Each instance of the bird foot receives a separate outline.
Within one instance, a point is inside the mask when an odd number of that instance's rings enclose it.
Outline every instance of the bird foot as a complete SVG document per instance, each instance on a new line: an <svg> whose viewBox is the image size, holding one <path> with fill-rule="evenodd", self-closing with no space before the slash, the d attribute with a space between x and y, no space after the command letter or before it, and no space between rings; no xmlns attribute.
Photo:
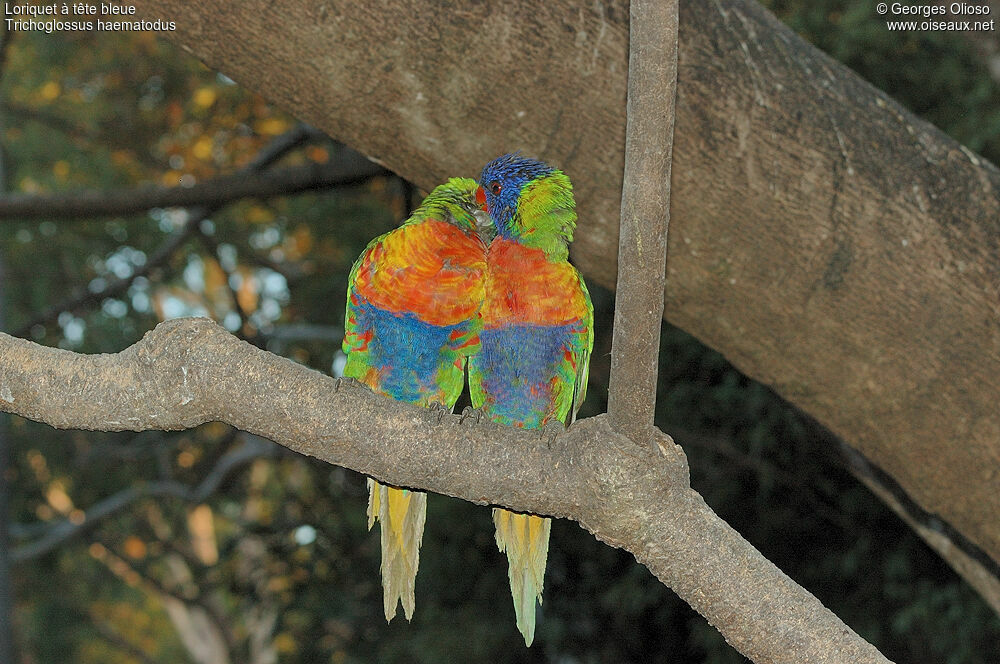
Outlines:
<svg viewBox="0 0 1000 664"><path fill-rule="evenodd" d="M551 448L552 444L555 440L557 436L565 432L567 428L563 423L556 420L547 421L538 431L540 439L544 440L547 448Z"/></svg>
<svg viewBox="0 0 1000 664"><path fill-rule="evenodd" d="M450 414L452 410L436 400L428 403L428 407L436 416L436 423L441 423L445 414Z"/></svg>
<svg viewBox="0 0 1000 664"><path fill-rule="evenodd" d="M468 420L473 420L475 424L481 423L483 415L483 410L473 408L470 406L466 406L462 411L459 423L461 424Z"/></svg>
<svg viewBox="0 0 1000 664"><path fill-rule="evenodd" d="M334 391L337 393L343 388L345 387L349 388L359 384L358 380L352 377L338 377L335 381Z"/></svg>

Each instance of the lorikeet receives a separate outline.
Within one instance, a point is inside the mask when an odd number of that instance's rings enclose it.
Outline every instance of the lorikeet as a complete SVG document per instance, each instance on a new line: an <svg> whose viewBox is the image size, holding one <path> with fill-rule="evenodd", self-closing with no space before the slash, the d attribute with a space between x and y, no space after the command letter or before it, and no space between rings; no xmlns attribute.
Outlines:
<svg viewBox="0 0 1000 664"><path fill-rule="evenodd" d="M476 181L455 178L437 187L400 227L373 240L355 263L350 274L343 349L347 356L344 375L359 380L374 391L407 403L452 408L463 390L467 358L478 346L479 311L484 298L486 240L492 233L492 223L475 200ZM382 575L386 621L396 614L398 601L402 604L406 618L411 619L414 608L414 585L426 512L426 493L385 486L369 479L368 528L381 521Z"/></svg>
<svg viewBox="0 0 1000 664"><path fill-rule="evenodd" d="M497 236L487 250L486 294L481 313L480 351L469 360L470 390L472 404L494 422L529 429L541 428L551 422L571 423L586 394L590 352L593 345L593 307L582 277L568 261L568 245L572 241L577 217L571 183L565 174L539 161L508 153L488 164L482 172L477 197L494 220ZM536 599L540 604L551 522L548 518L494 509L498 548L508 554L510 583L518 626L528 646L533 641Z"/></svg>

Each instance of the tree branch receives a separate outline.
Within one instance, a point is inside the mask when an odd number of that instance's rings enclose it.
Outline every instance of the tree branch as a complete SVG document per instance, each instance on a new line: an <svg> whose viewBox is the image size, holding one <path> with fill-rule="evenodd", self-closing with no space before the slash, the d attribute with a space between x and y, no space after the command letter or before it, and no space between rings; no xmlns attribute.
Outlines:
<svg viewBox="0 0 1000 664"><path fill-rule="evenodd" d="M33 327L53 320L63 311L71 311L88 304L99 302L105 298L114 296L126 291L137 278L149 274L154 268L167 263L177 250L190 238L200 223L216 210L218 206L198 206L187 209L187 221L167 237L142 266L136 267L133 273L125 279L114 278L103 288L95 292L83 287L76 288L67 298L38 313L14 331L15 336L25 336ZM304 124L300 124L274 139L259 152L252 161L238 171L234 177L244 177L262 171L305 142L323 136L320 132Z"/></svg>
<svg viewBox="0 0 1000 664"><path fill-rule="evenodd" d="M664 306L663 298L659 296L664 290L670 199L670 184L677 76L678 8L676 0L633 0L630 4L630 44L625 161L618 253L618 269L608 402L608 417L615 427L639 445L651 445L657 388L659 342Z"/></svg>
<svg viewBox="0 0 1000 664"><path fill-rule="evenodd" d="M876 496L881 500L968 583L996 613L1000 616L1000 565L972 544L959 532L933 514L929 514L917 505L882 471L849 446L840 444L850 472Z"/></svg>
<svg viewBox="0 0 1000 664"><path fill-rule="evenodd" d="M884 658L811 595L789 579L711 511L689 486L686 460L680 449L657 431L657 449L639 447L611 428L605 415L582 420L561 434L527 432L402 404L374 394L356 383L336 380L240 341L207 319L179 319L162 323L136 344L116 354L85 356L0 334L0 409L57 427L106 430L181 429L216 420L265 437L297 451L368 474L385 483L434 491L476 502L574 519L603 541L628 550L718 628L734 646L757 662L886 662Z"/></svg>
<svg viewBox="0 0 1000 664"><path fill-rule="evenodd" d="M135 484L98 502L86 510L84 519L80 521L63 520L45 528L44 534L35 541L15 548L10 557L12 562L17 563L43 555L71 539L96 526L99 522L120 512L142 499L153 497L173 497L191 503L201 503L215 492L232 471L252 461L273 455L276 449L270 442L252 437L248 442L224 455L195 488L179 482L168 480ZM35 530L33 525L14 527L15 532L27 533Z"/></svg>
<svg viewBox="0 0 1000 664"><path fill-rule="evenodd" d="M157 664L157 661L147 652L137 644L129 640L123 635L112 625L99 617L93 616L89 616L92 624L94 628L103 639L116 648L120 650L144 664Z"/></svg>
<svg viewBox="0 0 1000 664"><path fill-rule="evenodd" d="M131 189L109 190L94 190L46 195L13 195L0 198L0 219L61 219L76 220L94 217L134 214L155 208L206 206L215 207L246 198L262 199L359 183L378 175L386 175L390 172L353 151L344 151L345 158L327 163L289 167L264 173L239 173L222 176L186 187L182 186L171 187L153 186Z"/></svg>

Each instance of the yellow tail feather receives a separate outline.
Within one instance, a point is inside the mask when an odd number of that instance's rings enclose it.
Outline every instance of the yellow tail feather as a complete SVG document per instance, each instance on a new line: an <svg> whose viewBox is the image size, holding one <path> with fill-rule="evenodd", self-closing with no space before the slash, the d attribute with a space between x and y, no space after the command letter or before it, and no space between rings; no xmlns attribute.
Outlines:
<svg viewBox="0 0 1000 664"><path fill-rule="evenodd" d="M425 493L387 487L369 479L368 525L370 530L376 520L381 521L381 544L382 556L381 569L385 617L389 622L397 613L397 603L401 603L407 620L411 620L415 605L414 588L419 561L419 551L425 522L427 497Z"/></svg>
<svg viewBox="0 0 1000 664"><path fill-rule="evenodd" d="M539 605L542 601L543 583L551 524L552 519L516 513L495 507L493 514L496 530L496 541L500 552L506 551L509 563L509 577L518 628L525 640L526 645L530 646L534 636L536 599Z"/></svg>

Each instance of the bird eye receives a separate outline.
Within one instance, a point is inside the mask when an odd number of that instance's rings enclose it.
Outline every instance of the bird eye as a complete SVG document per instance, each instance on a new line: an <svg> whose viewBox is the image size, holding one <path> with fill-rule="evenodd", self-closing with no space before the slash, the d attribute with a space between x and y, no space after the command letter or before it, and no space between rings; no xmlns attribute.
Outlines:
<svg viewBox="0 0 1000 664"><path fill-rule="evenodd" d="M494 196L498 196L502 190L502 186L500 182L496 181L490 182L490 190Z"/></svg>

